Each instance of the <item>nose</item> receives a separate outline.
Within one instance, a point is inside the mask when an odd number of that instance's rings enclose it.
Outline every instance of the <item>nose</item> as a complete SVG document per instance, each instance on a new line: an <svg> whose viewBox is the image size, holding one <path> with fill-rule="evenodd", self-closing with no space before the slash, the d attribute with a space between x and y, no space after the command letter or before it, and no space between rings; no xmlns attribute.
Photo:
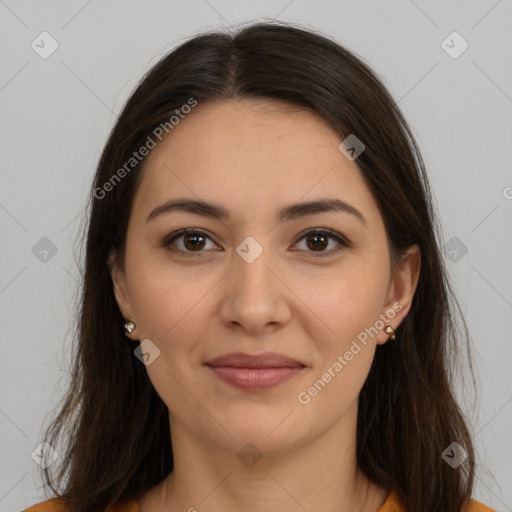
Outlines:
<svg viewBox="0 0 512 512"><path fill-rule="evenodd" d="M247 260L235 253L233 259L233 267L226 277L224 283L222 305L220 312L222 322L230 327L238 326L248 333L255 335L269 329L274 330L278 328L288 321L291 316L289 300L293 295L287 287L270 250L266 249L253 261Z"/></svg>

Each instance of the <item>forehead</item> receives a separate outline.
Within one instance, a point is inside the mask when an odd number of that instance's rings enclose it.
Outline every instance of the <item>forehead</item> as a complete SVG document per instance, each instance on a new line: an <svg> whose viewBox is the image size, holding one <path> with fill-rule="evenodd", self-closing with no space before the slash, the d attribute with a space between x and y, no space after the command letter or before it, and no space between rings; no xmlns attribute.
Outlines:
<svg viewBox="0 0 512 512"><path fill-rule="evenodd" d="M376 206L356 163L347 159L338 149L342 137L316 113L284 102L270 100L230 101L200 104L177 125L168 136L148 156L135 202L140 206L159 203L175 197L187 196L224 203L241 217L277 210L281 206L322 197L337 197L358 204L357 208L370 214L375 213Z"/></svg>
<svg viewBox="0 0 512 512"><path fill-rule="evenodd" d="M319 152L336 154L339 136L319 115L309 110L283 102L271 100L231 100L226 102L199 104L189 115L185 117L169 136L155 151L151 158L157 160L165 153L169 154L177 149L194 148L194 153L180 156L195 161L231 164L237 163L237 158L241 159L240 168L250 170L261 161L268 164L273 160L280 163L283 170L287 170L293 163L307 155L308 160L318 158ZM286 160L290 164L283 167Z"/></svg>

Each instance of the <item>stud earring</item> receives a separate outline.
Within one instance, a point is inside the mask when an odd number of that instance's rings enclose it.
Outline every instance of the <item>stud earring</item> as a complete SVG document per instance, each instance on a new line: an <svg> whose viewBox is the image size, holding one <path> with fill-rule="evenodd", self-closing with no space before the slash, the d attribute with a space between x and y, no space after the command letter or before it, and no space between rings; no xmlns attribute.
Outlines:
<svg viewBox="0 0 512 512"><path fill-rule="evenodd" d="M125 334L129 334L135 329L136 325L133 321L129 320L125 320L124 325L124 330Z"/></svg>
<svg viewBox="0 0 512 512"><path fill-rule="evenodd" d="M395 340L395 331L392 326L388 326L385 328L385 332L388 334L390 334L390 338L388 339Z"/></svg>

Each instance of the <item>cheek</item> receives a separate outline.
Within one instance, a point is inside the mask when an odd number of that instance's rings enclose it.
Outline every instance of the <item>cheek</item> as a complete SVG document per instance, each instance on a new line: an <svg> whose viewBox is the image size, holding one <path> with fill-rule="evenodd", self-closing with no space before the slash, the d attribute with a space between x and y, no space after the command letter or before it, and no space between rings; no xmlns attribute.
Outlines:
<svg viewBox="0 0 512 512"><path fill-rule="evenodd" d="M131 298L137 323L140 328L139 333L150 338L154 337L160 339L164 331L172 328L178 314L177 307L179 303L176 299L176 295L170 292L174 287L172 278L153 271L148 271L147 266L146 269L137 273L137 275L132 281L132 289Z"/></svg>
<svg viewBox="0 0 512 512"><path fill-rule="evenodd" d="M315 312L329 328L322 329L322 333L310 331L310 337L315 343L318 353L314 372L308 382L309 387L301 390L311 402L305 410L307 414L322 415L329 421L336 421L340 414L348 409L357 398L368 375L376 349L375 339L378 332L375 326L381 312L381 284L378 279L361 279L361 275L352 274L329 281L330 285L323 288L324 293L309 294L308 301L311 305L315 304Z"/></svg>
<svg viewBox="0 0 512 512"><path fill-rule="evenodd" d="M200 347L199 342L205 338L205 320L211 312L215 288L222 276L219 272L213 272L205 266L203 270L193 266L178 268L160 256L155 258L141 254L138 259L133 259L130 287L130 295L141 341L148 338L157 345L166 363L178 371L183 371L183 364L178 364L183 356L193 360Z"/></svg>
<svg viewBox="0 0 512 512"><path fill-rule="evenodd" d="M205 287L199 282L189 281L176 275L176 271L166 273L150 272L140 275L140 279L134 281L134 287L137 291L133 296L134 311L142 330L140 335L158 340L163 343L171 339L182 339L176 337L176 333L183 324L190 324L190 315L201 299L206 293L201 290Z"/></svg>
<svg viewBox="0 0 512 512"><path fill-rule="evenodd" d="M379 331L375 326L380 315L387 282L387 275L383 263L365 255L355 258L337 271L314 281L316 286L308 288L307 303L317 317L322 319L318 332L310 331L310 337L315 343L318 353L316 369L310 383L313 387L312 393L318 392L322 397L311 410L321 409L327 401L338 404L336 411L332 412L334 418L338 412L348 407L357 397L366 379L374 357L376 346L376 337ZM302 278L302 294L307 292L307 280L311 285L311 280Z"/></svg>
<svg viewBox="0 0 512 512"><path fill-rule="evenodd" d="M137 277L133 276L132 285L133 293L132 302L141 340L148 339L158 347L159 355L146 369L152 384L169 409L181 410L185 405L190 408L193 404L188 402L184 396L182 384L191 382L194 377L191 373L195 361L200 359L200 341L204 339L204 326L200 319L203 318L209 305L207 292L209 287L199 279L187 278L185 274L154 267L146 266L144 271L138 272Z"/></svg>
<svg viewBox="0 0 512 512"><path fill-rule="evenodd" d="M348 342L367 327L373 326L382 311L383 299L385 295L387 282L387 275L384 265L369 257L365 258L358 255L342 263L338 269L331 269L327 272L323 270L322 275L309 275L303 274L294 281L294 289L296 293L322 322L325 340L330 340L330 344L338 345Z"/></svg>

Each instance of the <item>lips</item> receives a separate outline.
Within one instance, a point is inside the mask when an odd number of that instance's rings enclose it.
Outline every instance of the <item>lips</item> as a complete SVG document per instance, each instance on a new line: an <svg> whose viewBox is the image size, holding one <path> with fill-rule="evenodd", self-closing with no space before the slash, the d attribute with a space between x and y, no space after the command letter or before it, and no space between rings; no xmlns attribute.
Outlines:
<svg viewBox="0 0 512 512"><path fill-rule="evenodd" d="M286 368L302 367L306 366L294 359L277 353L268 353L257 355L251 355L243 353L233 353L221 356L220 356L204 364L209 366L216 367L254 368Z"/></svg>
<svg viewBox="0 0 512 512"><path fill-rule="evenodd" d="M233 353L218 357L204 364L222 381L235 387L248 391L261 391L278 385L288 380L301 373L306 366L295 359L275 353L269 353L251 356L252 355L241 353Z"/></svg>

